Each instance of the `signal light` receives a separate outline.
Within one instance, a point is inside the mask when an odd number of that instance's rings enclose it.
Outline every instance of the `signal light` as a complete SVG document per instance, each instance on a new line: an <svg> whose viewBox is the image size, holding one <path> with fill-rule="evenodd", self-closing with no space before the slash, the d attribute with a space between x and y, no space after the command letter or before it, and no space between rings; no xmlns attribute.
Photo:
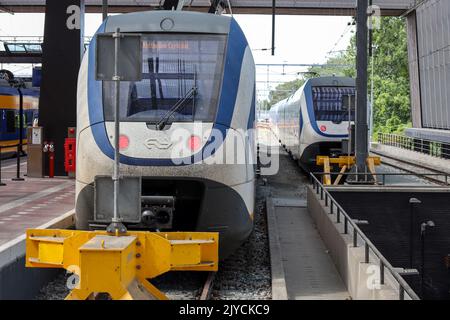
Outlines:
<svg viewBox="0 0 450 320"><path fill-rule="evenodd" d="M129 138L125 135L120 135L119 138L119 148L120 150L124 150L124 149L128 148L129 144Z"/></svg>
<svg viewBox="0 0 450 320"><path fill-rule="evenodd" d="M200 137L193 135L189 137L188 142L188 148L192 151L196 151L200 148L201 144L201 140Z"/></svg>
<svg viewBox="0 0 450 320"><path fill-rule="evenodd" d="M321 125L320 130L323 132L327 131L327 127L325 125Z"/></svg>

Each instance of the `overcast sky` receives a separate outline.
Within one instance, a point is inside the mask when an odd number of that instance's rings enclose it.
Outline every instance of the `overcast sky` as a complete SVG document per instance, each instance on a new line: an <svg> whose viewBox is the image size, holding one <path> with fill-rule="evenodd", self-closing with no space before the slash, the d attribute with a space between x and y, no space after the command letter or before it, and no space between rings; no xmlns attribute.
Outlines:
<svg viewBox="0 0 450 320"><path fill-rule="evenodd" d="M271 48L271 15L234 15L245 33L253 51L256 63L324 63L330 50L337 51L345 49L348 44L354 28L348 26L351 17L312 16L277 16L276 23L276 55L272 57L269 50L260 50ZM44 14L14 14L0 13L0 37L11 36L42 36L44 29ZM269 81L282 81L296 79L298 71L305 71L307 68L284 68L285 75L283 75L283 68L270 68L269 73ZM86 36L92 36L101 22L101 14L86 14ZM257 70L257 78L260 95L264 95L264 89L269 85L260 81L267 81L267 68L260 66ZM15 73L26 75L31 73L30 67L21 65L7 66L2 66L9 69ZM269 83L271 88L277 83Z"/></svg>

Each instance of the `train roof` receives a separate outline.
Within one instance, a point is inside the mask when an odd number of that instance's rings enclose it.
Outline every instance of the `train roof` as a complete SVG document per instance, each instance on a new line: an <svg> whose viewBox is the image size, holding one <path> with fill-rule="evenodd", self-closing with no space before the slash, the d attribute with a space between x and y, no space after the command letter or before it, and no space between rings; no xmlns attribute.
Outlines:
<svg viewBox="0 0 450 320"><path fill-rule="evenodd" d="M282 104L288 99L286 98L282 100L271 106L272 107L268 110L271 111L277 111Z"/></svg>
<svg viewBox="0 0 450 320"><path fill-rule="evenodd" d="M308 79L302 86L295 91L295 93L273 105L269 110L272 111L277 111L289 98L293 96L306 85L309 84L313 87L322 86L332 86L351 87L355 87L356 83L355 79L350 77L342 77L330 76L328 77L320 77Z"/></svg>
<svg viewBox="0 0 450 320"><path fill-rule="evenodd" d="M0 85L0 95L6 95L10 96L14 95L18 95L18 91L17 88L13 87L8 84L9 85L2 86L4 85ZM22 88L22 92L24 96L29 96L38 97L40 94L40 89L36 87L32 87L34 88Z"/></svg>
<svg viewBox="0 0 450 320"><path fill-rule="evenodd" d="M231 17L227 16L205 13L182 11L152 10L154 11L137 12L119 15L109 16L106 22L105 32L115 32L118 27L122 32L167 32L180 33L184 32L218 34L228 34L230 27Z"/></svg>
<svg viewBox="0 0 450 320"><path fill-rule="evenodd" d="M311 85L312 86L347 86L352 87L356 85L355 79L348 77L341 77L332 76L328 77L322 77L312 78L307 80Z"/></svg>

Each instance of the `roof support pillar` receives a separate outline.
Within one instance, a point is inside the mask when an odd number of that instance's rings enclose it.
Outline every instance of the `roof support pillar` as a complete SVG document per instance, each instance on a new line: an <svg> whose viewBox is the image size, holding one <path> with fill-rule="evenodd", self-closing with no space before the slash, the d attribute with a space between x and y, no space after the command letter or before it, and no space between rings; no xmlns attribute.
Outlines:
<svg viewBox="0 0 450 320"><path fill-rule="evenodd" d="M368 12L368 0L357 0L357 32L356 36L357 46L357 55L356 60L357 68L356 89L357 87L356 121L356 157L357 173L366 173L367 171L366 161L368 156L368 122L367 109L368 75L367 69L368 67Z"/></svg>
<svg viewBox="0 0 450 320"><path fill-rule="evenodd" d="M275 54L275 33L276 15L276 0L272 0L272 42L271 53L273 57Z"/></svg>
<svg viewBox="0 0 450 320"><path fill-rule="evenodd" d="M55 175L59 176L66 175L64 168L64 141L67 136L67 128L76 126L77 79L82 55L84 51L84 15L85 9L84 0L47 0L46 6L42 66L43 70L39 106L39 124L45 128L45 140L55 142Z"/></svg>
<svg viewBox="0 0 450 320"><path fill-rule="evenodd" d="M107 19L108 15L108 0L102 0L102 19L103 21Z"/></svg>

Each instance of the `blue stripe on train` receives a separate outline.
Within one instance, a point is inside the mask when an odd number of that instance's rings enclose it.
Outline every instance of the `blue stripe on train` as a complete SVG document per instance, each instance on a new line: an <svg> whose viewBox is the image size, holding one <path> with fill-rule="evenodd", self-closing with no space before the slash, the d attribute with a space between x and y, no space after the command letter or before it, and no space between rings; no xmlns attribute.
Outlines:
<svg viewBox="0 0 450 320"><path fill-rule="evenodd" d="M18 90L15 88L6 86L4 87L0 86L0 97L1 95L6 96L18 96L19 94ZM37 89L21 89L24 96L37 97L39 97L40 93L40 90L36 88Z"/></svg>
<svg viewBox="0 0 450 320"><path fill-rule="evenodd" d="M256 87L253 91L251 106L249 115L248 120L247 129L253 129L255 126L256 108L255 103L256 97L255 99L256 91Z"/></svg>

